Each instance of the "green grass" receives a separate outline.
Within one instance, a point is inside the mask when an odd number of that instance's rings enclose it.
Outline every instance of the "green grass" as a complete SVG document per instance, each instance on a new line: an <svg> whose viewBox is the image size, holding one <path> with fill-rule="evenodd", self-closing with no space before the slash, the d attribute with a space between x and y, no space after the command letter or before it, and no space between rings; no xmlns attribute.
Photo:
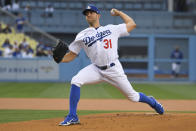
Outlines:
<svg viewBox="0 0 196 131"><path fill-rule="evenodd" d="M69 98L70 84L60 83L0 83L0 98ZM157 83L153 84L147 83L149 84L132 84L135 90L139 92L142 92L148 95L152 95L157 98L160 99L196 99L196 84L181 84L183 83L175 84L161 84ZM105 83L100 84L83 86L81 89L81 98L90 98L97 99L95 98L104 99L121 99L125 98L118 89L115 88L110 85Z"/></svg>
<svg viewBox="0 0 196 131"><path fill-rule="evenodd" d="M196 99L196 84L182 84L178 83L180 84L133 84L134 87L136 87L135 89L140 92L143 92L149 95L153 95L155 98L164 99Z"/></svg>
<svg viewBox="0 0 196 131"><path fill-rule="evenodd" d="M57 110L53 111L49 110L0 110L0 123L16 122L23 121L36 120L45 119L56 118L61 117L63 121L65 115L69 112L67 111L63 111ZM81 115L96 114L101 113L105 113L120 112L118 111L78 111L78 112L79 117Z"/></svg>

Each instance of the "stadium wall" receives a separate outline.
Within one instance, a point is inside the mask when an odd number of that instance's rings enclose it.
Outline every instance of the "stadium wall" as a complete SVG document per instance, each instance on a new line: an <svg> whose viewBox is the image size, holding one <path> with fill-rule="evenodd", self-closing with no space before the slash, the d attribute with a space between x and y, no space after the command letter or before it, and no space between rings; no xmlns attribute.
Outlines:
<svg viewBox="0 0 196 131"><path fill-rule="evenodd" d="M181 60L182 64L182 69L181 73L187 74L187 78L173 79L161 79L161 80L186 81L191 81L196 82L196 60L195 62L196 54L195 50L196 48L196 36L194 35L137 35L133 35L125 38L119 41L121 46L126 46L143 45L147 46L147 55L143 58L120 58L120 61L128 64L129 62L136 63L146 63L147 67L144 70L147 76L144 80L147 81L155 81L159 80L155 76L157 73L162 74L169 74L171 70L171 63L174 61L169 58L170 51L172 50L173 45L166 43L176 43L177 42L185 56L183 60ZM79 56L73 62L67 63L56 64L51 58L42 58L22 59L0 58L0 81L44 81L65 82L70 81L73 76L81 69L90 63L89 59L88 59L83 50L82 50ZM124 68L126 73L130 74L137 73L141 73L141 69L133 69L130 67L129 69ZM154 68L158 65L159 67L159 71ZM161 53L157 55L157 51Z"/></svg>

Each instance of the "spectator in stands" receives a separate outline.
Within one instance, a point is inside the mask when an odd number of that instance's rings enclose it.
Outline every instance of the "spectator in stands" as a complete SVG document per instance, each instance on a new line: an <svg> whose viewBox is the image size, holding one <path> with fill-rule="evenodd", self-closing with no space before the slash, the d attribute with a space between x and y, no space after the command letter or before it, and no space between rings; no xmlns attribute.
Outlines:
<svg viewBox="0 0 196 131"><path fill-rule="evenodd" d="M2 9L7 11L11 11L12 0L5 0L4 3L5 1L4 6Z"/></svg>
<svg viewBox="0 0 196 131"><path fill-rule="evenodd" d="M9 24L5 25L7 26L2 30L2 32L7 34L8 33L12 33L12 32L11 28Z"/></svg>
<svg viewBox="0 0 196 131"><path fill-rule="evenodd" d="M9 39L5 39L4 43L2 45L3 48L9 47L11 45Z"/></svg>
<svg viewBox="0 0 196 131"><path fill-rule="evenodd" d="M15 48L13 53L12 54L13 57L16 58L21 58L22 56L21 52L19 48Z"/></svg>
<svg viewBox="0 0 196 131"><path fill-rule="evenodd" d="M27 49L26 52L27 52L27 56L25 57L29 58L33 58L34 57L33 54L33 50L31 50L31 51Z"/></svg>
<svg viewBox="0 0 196 131"><path fill-rule="evenodd" d="M42 48L38 48L37 53L36 51L36 56L41 57L47 57L48 56L44 51Z"/></svg>
<svg viewBox="0 0 196 131"><path fill-rule="evenodd" d="M51 48L47 43L46 45L40 42L40 43L37 44L36 49L36 56L42 56L51 57L52 55Z"/></svg>
<svg viewBox="0 0 196 131"><path fill-rule="evenodd" d="M34 52L34 51L30 45L29 44L26 48L26 50L28 53L29 55L29 53L33 54Z"/></svg>
<svg viewBox="0 0 196 131"><path fill-rule="evenodd" d="M16 29L18 33L23 33L23 27L25 23L25 19L22 14L20 14L19 12L18 17L16 20Z"/></svg>
<svg viewBox="0 0 196 131"><path fill-rule="evenodd" d="M48 17L53 17L54 8L53 7L50 3L46 9L45 7L45 16Z"/></svg>
<svg viewBox="0 0 196 131"><path fill-rule="evenodd" d="M26 39L25 37L21 43L20 42L19 48L21 49L26 48L29 44L26 40Z"/></svg>
<svg viewBox="0 0 196 131"><path fill-rule="evenodd" d="M27 52L26 58L33 58L33 54L29 52Z"/></svg>
<svg viewBox="0 0 196 131"><path fill-rule="evenodd" d="M33 58L33 54L32 51L28 51L27 47L26 49L25 47L23 50L22 48L21 55L22 53L22 58Z"/></svg>
<svg viewBox="0 0 196 131"><path fill-rule="evenodd" d="M12 52L13 46L11 44L5 48L4 51L4 57L9 58L13 57L12 56L13 50Z"/></svg>
<svg viewBox="0 0 196 131"><path fill-rule="evenodd" d="M40 42L38 44L37 42L36 51L37 53L38 49L45 49L45 45L41 42Z"/></svg>
<svg viewBox="0 0 196 131"><path fill-rule="evenodd" d="M49 44L45 44L44 50L49 51L47 50L51 50L51 46Z"/></svg>
<svg viewBox="0 0 196 131"><path fill-rule="evenodd" d="M176 46L174 50L172 52L170 57L172 58L170 59L176 60L173 62L172 63L172 76L174 77L178 77L180 70L181 62L180 61L175 61L177 60L182 60L183 58L183 54L180 50L178 46Z"/></svg>
<svg viewBox="0 0 196 131"><path fill-rule="evenodd" d="M48 57L52 57L52 51L51 50L47 50L47 53Z"/></svg>
<svg viewBox="0 0 196 131"><path fill-rule="evenodd" d="M16 1L12 4L12 13L17 16L19 12L20 7L18 1L14 0Z"/></svg>
<svg viewBox="0 0 196 131"><path fill-rule="evenodd" d="M27 52L25 48L22 48L21 51L22 58L26 58L27 56Z"/></svg>
<svg viewBox="0 0 196 131"><path fill-rule="evenodd" d="M18 43L19 42L15 41L14 40L13 49L19 48Z"/></svg>

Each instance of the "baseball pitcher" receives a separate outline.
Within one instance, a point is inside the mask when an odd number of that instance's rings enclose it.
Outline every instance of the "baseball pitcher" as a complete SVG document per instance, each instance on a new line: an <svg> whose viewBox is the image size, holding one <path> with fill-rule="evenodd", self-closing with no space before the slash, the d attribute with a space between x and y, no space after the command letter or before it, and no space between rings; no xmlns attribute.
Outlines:
<svg viewBox="0 0 196 131"><path fill-rule="evenodd" d="M137 102L141 102L149 104L157 113L162 114L165 112L161 104L156 101L155 98L144 95L146 94L140 93L135 91L128 80L125 74L121 64L118 59L118 55L117 51L118 47L118 37L128 36L131 31L136 27L134 20L126 14L116 9L111 9L111 16L119 16L125 23L114 25L110 24L105 26L101 26L99 21L101 14L98 8L92 5L88 5L84 11L82 12L86 19L89 25L89 27L85 29L78 33L74 41L69 45L68 49L61 43L60 48L65 50L59 57L58 52L56 47L54 53L54 59L57 63L62 62L69 62L75 59L79 53L82 48L83 48L85 52L91 61L91 64L79 71L78 74L73 77L71 81L71 85L69 105L69 113L65 119L58 125L65 126L80 123L77 114L77 105L79 101L80 97L80 89L83 85L95 83L104 81L111 84L115 87L119 89L130 101ZM69 50L69 52L66 51Z"/></svg>

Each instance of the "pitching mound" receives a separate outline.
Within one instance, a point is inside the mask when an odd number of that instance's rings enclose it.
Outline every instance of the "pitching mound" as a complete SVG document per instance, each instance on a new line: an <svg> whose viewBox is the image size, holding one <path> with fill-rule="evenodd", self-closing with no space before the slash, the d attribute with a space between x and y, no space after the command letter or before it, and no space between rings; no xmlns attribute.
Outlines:
<svg viewBox="0 0 196 131"><path fill-rule="evenodd" d="M171 114L159 115L151 113L115 113L111 114L100 114L92 115L80 116L81 125L62 126L58 126L58 123L64 119L62 118L51 119L43 120L37 120L22 122L16 122L12 123L0 124L0 130L5 131L146 131L180 131L195 131L196 129L195 122L196 124L196 114Z"/></svg>

